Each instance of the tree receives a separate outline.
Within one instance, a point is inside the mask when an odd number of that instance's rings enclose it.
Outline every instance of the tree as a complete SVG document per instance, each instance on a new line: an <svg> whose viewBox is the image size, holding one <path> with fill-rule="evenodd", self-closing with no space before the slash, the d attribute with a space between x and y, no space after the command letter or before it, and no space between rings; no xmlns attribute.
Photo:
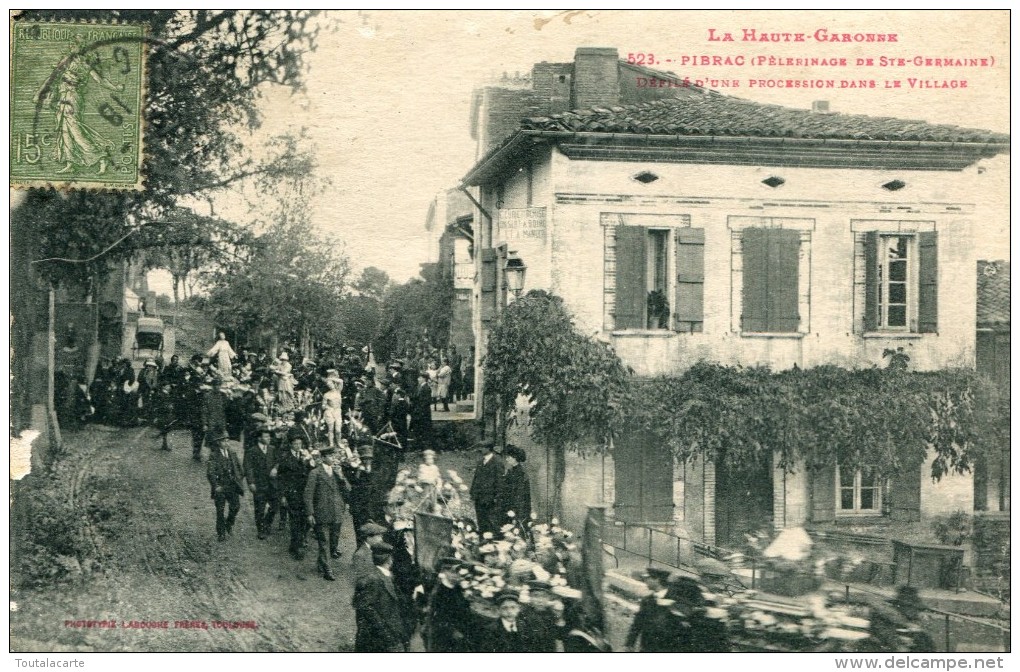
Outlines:
<svg viewBox="0 0 1020 672"><path fill-rule="evenodd" d="M313 168L307 155L294 151L294 143L279 142L268 149L246 147L241 134L260 125L258 101L268 85L302 86L303 55L314 48L318 28L314 12L291 10L198 10L34 10L21 13L17 20L75 20L144 22L149 28L143 171L146 189L138 192L32 190L11 216L12 248L12 285L25 289L43 286L94 287L117 262L158 246L166 228L160 226L160 217L186 197L211 194L259 176L269 178L308 172ZM14 395L26 399L30 360L25 355L37 326L38 300L26 295L12 305L16 349ZM19 427L28 419L22 412Z"/></svg>
<svg viewBox="0 0 1020 672"><path fill-rule="evenodd" d="M358 279L353 285L353 289L363 296L374 299L377 301L382 301L391 282L387 273L373 266L364 268Z"/></svg>
<svg viewBox="0 0 1020 672"><path fill-rule="evenodd" d="M424 265L419 278L414 278L401 285L390 285L383 300L381 323L378 337L374 343L378 357L384 360L401 355L425 341L430 347L441 348L448 346L454 294L452 278L444 277L437 265Z"/></svg>
<svg viewBox="0 0 1020 672"><path fill-rule="evenodd" d="M146 269L161 268L171 273L175 314L179 307L181 290L186 288L188 279L214 259L235 254L231 248L248 243L249 233L230 223L214 217L200 216L188 208L174 207L163 218L164 227L162 244L146 251L145 263Z"/></svg>
<svg viewBox="0 0 1020 672"><path fill-rule="evenodd" d="M553 491L551 508L555 515L562 515L562 496L566 467L565 450L571 449L582 455L607 449L615 428L619 425L630 374L609 346L587 337L578 331L561 299L543 291L533 290L507 307L500 315L490 334L483 364L485 375L485 395L502 417L512 417L519 396L525 396L531 406L529 416L533 439L550 447L553 458Z"/></svg>
<svg viewBox="0 0 1020 672"><path fill-rule="evenodd" d="M255 236L237 256L221 260L216 270L207 273L207 281L211 288L205 306L212 311L219 323L240 333L251 335L267 331L285 339L300 343L305 354L311 354L312 344L336 345L335 317L346 293L349 265L345 256L313 230L310 223L303 217L274 223L265 233Z"/></svg>

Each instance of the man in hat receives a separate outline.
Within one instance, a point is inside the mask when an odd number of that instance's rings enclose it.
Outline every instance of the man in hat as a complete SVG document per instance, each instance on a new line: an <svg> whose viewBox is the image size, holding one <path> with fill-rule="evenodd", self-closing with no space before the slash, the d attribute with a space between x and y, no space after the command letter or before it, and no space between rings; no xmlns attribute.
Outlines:
<svg viewBox="0 0 1020 672"><path fill-rule="evenodd" d="M372 561L372 546L382 543L387 532L387 528L372 521L370 521L357 528L358 545L352 559L352 564L355 577L374 569L374 565Z"/></svg>
<svg viewBox="0 0 1020 672"><path fill-rule="evenodd" d="M417 384L411 393L409 398L410 434L416 449L420 450L431 447L432 439L432 394L427 373L422 371L417 374Z"/></svg>
<svg viewBox="0 0 1020 672"><path fill-rule="evenodd" d="M291 430L287 435L288 449L280 458L277 474L277 479L280 493L284 499L288 510L290 526L290 538L289 553L295 560L302 560L304 556L305 539L307 531L307 515L304 503L304 493L310 468L303 452L306 448L305 439L302 433Z"/></svg>
<svg viewBox="0 0 1020 672"><path fill-rule="evenodd" d="M279 504L276 481L278 470L279 457L272 441L272 434L268 426L263 425L257 429L257 439L255 444L245 451L243 465L248 487L253 496L255 521L258 539L265 540L271 533L273 520L277 512Z"/></svg>
<svg viewBox="0 0 1020 672"><path fill-rule="evenodd" d="M429 598L425 630L423 636L427 652L450 653L470 652L475 648L474 635L480 626L479 620L471 609L470 604L458 584L461 579L459 571L463 566L460 560L448 557L439 559L437 570L437 580Z"/></svg>
<svg viewBox="0 0 1020 672"><path fill-rule="evenodd" d="M641 652L675 652L681 650L678 638L677 620L671 612L669 607L672 601L667 599L669 571L655 567L648 567L642 576L650 592L641 600L638 612L634 618L625 643L625 650L633 651L637 645Z"/></svg>
<svg viewBox="0 0 1020 672"><path fill-rule="evenodd" d="M325 380L327 389L322 398L323 418L326 425L327 441L329 446L339 445L342 437L343 422L342 409L343 404L342 393L344 383L336 369L328 369Z"/></svg>
<svg viewBox="0 0 1020 672"><path fill-rule="evenodd" d="M532 508L531 501L530 481L523 465L526 461L527 457L523 449L511 444L507 444L504 454L504 458L506 469L500 482L498 500L498 510L496 514L500 519L500 525L520 522L521 525L526 525L530 518Z"/></svg>
<svg viewBox="0 0 1020 672"><path fill-rule="evenodd" d="M219 433L212 437L210 458L207 465L207 476L211 489L211 497L214 501L216 512L216 528L218 540L222 542L230 534L240 507L240 498L244 493L244 473L239 457L226 445L227 437L225 433ZM229 512L224 517L224 509L229 506Z"/></svg>
<svg viewBox="0 0 1020 672"><path fill-rule="evenodd" d="M304 494L305 509L308 515L307 519L314 531L318 545L318 567L326 580L335 581L330 560L340 558L340 533L345 502L350 487L343 474L334 448L327 446L319 449L324 461L312 470L308 478Z"/></svg>
<svg viewBox="0 0 1020 672"><path fill-rule="evenodd" d="M390 422L396 434L396 442L400 447L401 454L408 448L410 401L400 381L397 378L391 387L392 391L389 407L390 411Z"/></svg>
<svg viewBox="0 0 1020 672"><path fill-rule="evenodd" d="M362 421L372 436L378 436L387 422L388 412L387 396L386 394L389 383L388 378L377 378L373 376L368 376L371 380L366 380L366 387L362 392L359 399Z"/></svg>
<svg viewBox="0 0 1020 672"><path fill-rule="evenodd" d="M499 510L499 489L505 466L501 456L495 452L495 444L491 438L482 440L478 446L483 454L475 468L470 488L470 495L475 507L478 530L482 533L489 532L495 534L501 525L504 512Z"/></svg>
<svg viewBox="0 0 1020 672"><path fill-rule="evenodd" d="M225 397L221 389L221 382L219 376L206 376L201 387L201 421L204 435L208 437L227 434L227 429L225 407ZM201 442L196 445L193 441L193 459L200 460Z"/></svg>
<svg viewBox="0 0 1020 672"><path fill-rule="evenodd" d="M392 578L392 547L383 542L372 547L373 570L357 577L353 601L356 618L355 652L407 652L410 637L401 614L399 600Z"/></svg>

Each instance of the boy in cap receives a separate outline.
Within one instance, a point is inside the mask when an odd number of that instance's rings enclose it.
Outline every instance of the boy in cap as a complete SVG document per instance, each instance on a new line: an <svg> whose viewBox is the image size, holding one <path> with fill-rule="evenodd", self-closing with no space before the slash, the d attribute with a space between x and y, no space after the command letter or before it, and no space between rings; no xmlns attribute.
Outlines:
<svg viewBox="0 0 1020 672"><path fill-rule="evenodd" d="M356 617L355 652L407 652L410 638L401 611L391 572L393 547L381 542L372 547L373 569L357 577L353 601Z"/></svg>
<svg viewBox="0 0 1020 672"><path fill-rule="evenodd" d="M496 595L499 618L488 624L485 630L485 636L482 651L486 653L526 653L531 651L528 635L525 631L524 624L520 620L521 608L519 595L515 591L507 589Z"/></svg>
<svg viewBox="0 0 1020 672"><path fill-rule="evenodd" d="M235 452L228 448L226 433L214 435L211 441L211 452L207 467L207 476L211 489L211 497L214 501L216 512L216 528L218 541L224 541L227 534L232 533L233 526L240 507L240 498L244 493L244 474L241 463ZM229 513L224 517L224 509L229 505Z"/></svg>
<svg viewBox="0 0 1020 672"><path fill-rule="evenodd" d="M668 590L667 585L670 571L655 567L648 567L642 576L650 592L641 600L639 610L635 616L626 639L625 650L633 651L638 644L641 652L675 652L679 650L677 622L669 608L670 600L666 599Z"/></svg>
<svg viewBox="0 0 1020 672"><path fill-rule="evenodd" d="M360 541L352 559L353 570L355 577L372 570L374 566L372 559L372 546L383 542L383 538L388 528L371 521L360 526L357 531Z"/></svg>

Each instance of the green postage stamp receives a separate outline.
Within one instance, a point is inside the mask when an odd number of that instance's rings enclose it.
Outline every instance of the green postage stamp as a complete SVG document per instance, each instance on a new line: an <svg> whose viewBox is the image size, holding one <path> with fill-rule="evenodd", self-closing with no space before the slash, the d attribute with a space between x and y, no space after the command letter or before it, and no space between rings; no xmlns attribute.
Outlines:
<svg viewBox="0 0 1020 672"><path fill-rule="evenodd" d="M142 145L143 131L145 26L131 24L12 22L11 52L10 171L12 187L51 187L62 189L142 189Z"/></svg>

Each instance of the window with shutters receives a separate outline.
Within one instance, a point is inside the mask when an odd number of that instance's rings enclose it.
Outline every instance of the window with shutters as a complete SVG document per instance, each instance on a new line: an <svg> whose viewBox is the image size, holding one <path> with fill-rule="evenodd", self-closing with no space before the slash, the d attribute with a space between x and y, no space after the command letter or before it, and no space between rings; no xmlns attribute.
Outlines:
<svg viewBox="0 0 1020 672"><path fill-rule="evenodd" d="M851 223L855 233L855 283L857 287L855 303L858 309L855 319L855 330L867 333L933 333L937 331L937 236L932 222L892 222L868 220L858 220Z"/></svg>
<svg viewBox="0 0 1020 672"><path fill-rule="evenodd" d="M703 324L704 230L690 228L690 218L685 215L636 215L605 212L602 216L605 239L604 325L607 331L642 330L701 332Z"/></svg>
<svg viewBox="0 0 1020 672"><path fill-rule="evenodd" d="M810 245L814 219L731 216L728 221L733 237L733 254L732 275L734 323L742 334L795 335L806 333L809 329L810 297Z"/></svg>
<svg viewBox="0 0 1020 672"><path fill-rule="evenodd" d="M881 477L877 470L871 467L866 467L858 470L836 467L836 514L848 516L857 515L881 515L883 510L883 497L886 486L886 480Z"/></svg>

